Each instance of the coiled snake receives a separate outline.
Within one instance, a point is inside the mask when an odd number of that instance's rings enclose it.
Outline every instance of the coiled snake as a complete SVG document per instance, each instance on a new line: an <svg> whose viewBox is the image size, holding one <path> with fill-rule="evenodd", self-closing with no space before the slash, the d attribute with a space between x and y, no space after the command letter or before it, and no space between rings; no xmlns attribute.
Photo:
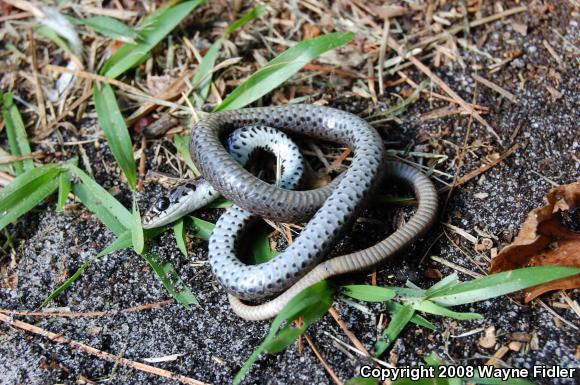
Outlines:
<svg viewBox="0 0 580 385"><path fill-rule="evenodd" d="M384 150L381 136L365 121L352 114L331 108L309 105L292 105L276 107L252 108L211 114L199 121L192 130L190 145L191 156L203 175L216 190L237 204L219 219L209 241L209 260L214 274L229 293L229 299L234 311L243 318L251 320L265 319L275 316L291 298L310 285L332 276L368 268L391 256L418 238L433 223L437 209L437 194L431 181L417 169L403 164L384 160ZM263 126L291 133L342 144L353 149L354 155L348 170L325 187L307 191L294 191L268 184L247 171L224 147L221 140L237 128ZM341 233L346 230L383 176L395 177L412 186L419 202L418 208L412 219L384 240L369 248L321 262L336 242ZM300 234L286 250L268 262L256 265L245 265L237 256L237 239L248 223L257 216L283 222L299 222L311 218ZM260 299L282 292L277 298L260 305L249 305L240 301Z"/></svg>

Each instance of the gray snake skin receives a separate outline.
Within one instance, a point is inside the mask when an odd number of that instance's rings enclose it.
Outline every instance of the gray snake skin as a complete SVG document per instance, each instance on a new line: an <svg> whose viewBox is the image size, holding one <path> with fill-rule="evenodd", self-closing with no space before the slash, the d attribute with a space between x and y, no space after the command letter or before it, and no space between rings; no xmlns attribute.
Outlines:
<svg viewBox="0 0 580 385"><path fill-rule="evenodd" d="M430 180L414 168L397 163L384 161L384 151L381 137L367 122L349 113L329 108L310 105L255 108L210 114L199 122L191 132L190 153L206 179L223 195L236 203L217 223L209 243L209 258L214 274L230 294L230 302L237 314L244 318L255 320L272 317L298 292L322 279L335 275L368 268L387 258L420 236L433 222L437 209L437 194ZM260 125L319 139L340 143L353 149L355 154L348 170L328 186L310 191L294 191L282 189L262 181L244 169L228 152L220 140L236 129L252 125ZM335 243L340 234L348 227L382 177L382 173L402 179L413 187L419 201L419 207L413 218L406 225L378 244L367 249L320 263ZM312 217L299 236L285 251L270 261L257 265L247 265L240 261L236 254L237 239L246 226L256 215L281 222L299 222ZM254 300L271 296L285 290L283 294L266 304L254 306L244 304L239 299Z"/></svg>

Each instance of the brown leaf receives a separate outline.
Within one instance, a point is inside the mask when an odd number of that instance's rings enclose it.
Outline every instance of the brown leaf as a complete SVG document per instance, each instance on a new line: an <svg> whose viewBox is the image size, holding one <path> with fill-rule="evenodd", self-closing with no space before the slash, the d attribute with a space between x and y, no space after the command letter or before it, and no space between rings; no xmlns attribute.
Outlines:
<svg viewBox="0 0 580 385"><path fill-rule="evenodd" d="M485 335L479 339L478 343L481 347L486 348L490 348L494 347L497 341L496 339L495 328L494 326L491 326L485 329Z"/></svg>
<svg viewBox="0 0 580 385"><path fill-rule="evenodd" d="M499 254L492 260L490 273L506 271L527 266L539 266L550 265L580 267L580 233L567 229L560 221L561 213L572 210L580 205L580 181L571 184L560 186L551 190L546 197L547 204L540 208L533 209L521 227L518 235L511 244L503 248ZM580 274L534 287L526 292L525 302L527 302L548 291L576 288L580 287Z"/></svg>

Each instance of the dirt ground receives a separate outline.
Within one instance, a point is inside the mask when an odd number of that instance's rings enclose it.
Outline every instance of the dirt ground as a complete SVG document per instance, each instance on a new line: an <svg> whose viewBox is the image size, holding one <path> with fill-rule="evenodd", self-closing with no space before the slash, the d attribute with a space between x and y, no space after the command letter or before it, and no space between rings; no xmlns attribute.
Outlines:
<svg viewBox="0 0 580 385"><path fill-rule="evenodd" d="M403 286L408 279L424 289L437 281L431 275L438 270L445 276L457 271L462 281L472 278L455 267L482 274L487 272L491 250L476 252L475 246L442 223L452 224L476 237L488 233L497 250L511 241L530 209L540 206L552 183L565 184L578 180L580 164L578 66L579 18L571 0L548 4L528 3L532 10L471 29L469 39L481 53L459 47L459 57L436 66L432 61L423 61L466 101L489 108L483 116L503 140L500 144L483 126L464 115L428 115L449 103L423 95L395 120L378 127L389 148L443 154L449 157L438 169L449 175L464 175L517 144L517 150L498 165L441 197L440 221L425 238L388 263L377 267L377 284ZM112 253L91 266L71 287L49 305L71 312L110 311L108 315L93 317L13 317L109 353L142 362L145 358L178 355L175 360L150 365L212 384L227 384L267 333L270 322L243 322L229 308L225 293L212 276L207 260L207 244L189 232L188 260L180 254L171 231L161 236L152 251L171 262L201 303L188 309L174 302L131 313L117 311L171 298L143 259L130 250ZM483 314L484 320L461 322L442 317L426 316L438 329L433 332L414 325L408 327L383 358L399 366L418 365L430 352L455 365L480 365L513 340L523 343L520 351L509 350L500 358L508 367L525 368L539 365L579 368L580 346L578 317L565 303L560 293L540 297L549 309L573 325L567 325L536 301L523 306L517 298L503 297L456 308ZM0 299L1 309L35 310L46 296L87 260L116 238L113 234L81 205L73 205L64 213L55 213L54 197L9 227L15 252L2 257L3 271ZM172 384L177 382L108 362L62 344L1 324L0 332L0 384L90 383L104 381L122 384ZM329 384L333 381L305 341L300 353L297 344L276 356L262 356L246 377L244 384ZM343 382L359 374L359 367L370 362L339 346L332 337L351 343L331 316L327 315L307 330L322 355ZM413 209L390 206L365 210L362 217L333 253L337 254L369 245L410 217ZM103 139L97 149L92 143L84 146L98 183L117 192L116 198L129 208L131 196ZM333 75L318 75L315 87L323 87L330 104L365 116L373 100L351 93L353 84ZM370 351L377 337L377 321L383 309L376 304L369 315L338 300L334 305L349 328ZM386 92L376 105L391 106L412 89L396 75L386 77ZM78 139L94 138L99 128L94 118L70 121L80 129ZM515 95L513 102L474 80L475 72ZM148 207L162 188L151 183L139 197L142 210ZM478 341L489 326L494 326L498 343L484 349ZM535 378L537 384L578 384L579 376L569 379ZM371 283L370 273L341 277L340 282ZM507 61L491 74L488 60L482 52ZM427 77L410 66L403 72L418 83ZM153 161L154 149L148 148L148 169L168 171ZM220 212L206 208L197 215L214 221ZM51 137L34 147L53 152L62 147L50 147ZM397 18L404 28L414 22L409 15ZM462 162L458 157L465 140L468 147ZM486 16L495 11L491 5L483 8ZM252 56L251 48L239 55ZM7 150L4 133L0 143ZM503 3L505 9L519 4ZM450 177L435 175L450 183ZM573 300L578 292L567 293Z"/></svg>

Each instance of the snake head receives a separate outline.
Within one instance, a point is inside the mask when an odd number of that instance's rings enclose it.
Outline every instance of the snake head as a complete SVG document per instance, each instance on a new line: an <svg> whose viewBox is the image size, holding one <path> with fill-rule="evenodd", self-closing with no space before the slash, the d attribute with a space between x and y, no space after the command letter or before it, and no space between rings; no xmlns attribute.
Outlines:
<svg viewBox="0 0 580 385"><path fill-rule="evenodd" d="M142 218L142 224L144 229L156 228L173 222L188 214L193 211L198 210L217 198L219 195L215 189L203 178L198 180L191 180L186 183L171 190L164 195L160 196L150 208L145 213Z"/></svg>

